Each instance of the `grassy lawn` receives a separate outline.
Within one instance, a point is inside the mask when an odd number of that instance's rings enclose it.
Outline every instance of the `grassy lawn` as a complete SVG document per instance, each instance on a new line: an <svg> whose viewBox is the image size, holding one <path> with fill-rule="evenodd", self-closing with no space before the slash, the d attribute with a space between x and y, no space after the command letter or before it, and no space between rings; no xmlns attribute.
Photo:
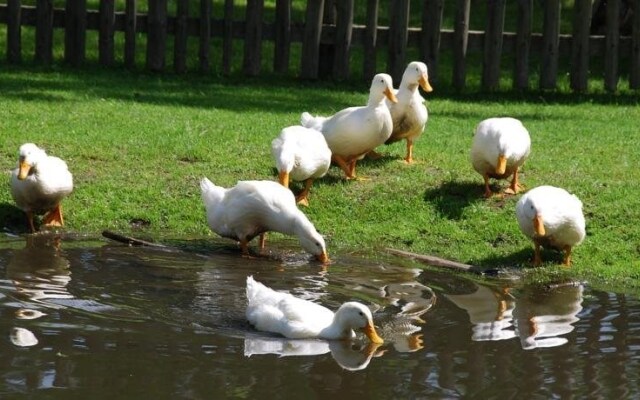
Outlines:
<svg viewBox="0 0 640 400"><path fill-rule="evenodd" d="M404 142L381 148L387 158L359 163L358 174L369 180L345 181L337 167L314 185L307 214L327 239L330 253L355 250L378 251L391 247L489 267L512 266L526 270L533 280L570 274L599 288L638 292L640 288L640 171L639 105L633 94L576 96L535 92L528 94L455 95L436 88L429 99L430 121L415 150L416 165L403 165ZM63 203L67 231L98 235L104 228L131 233L133 220L149 221L143 235L180 238L209 236L197 181L204 175L219 185L229 186L246 179L276 179L269 144L283 127L298 123L301 111L329 114L347 106L365 104L369 83L310 83L274 77L257 79L156 75L96 69L40 71L32 67L21 69L4 65L0 69L0 164L6 181L16 162L19 145L32 141L67 161L75 179L75 192ZM587 219L587 239L574 252L572 269L559 268L561 253L548 252L542 255L546 263L539 269L528 268L533 255L532 244L519 232L514 211L518 197L482 199L482 178L470 167L469 154L473 129L481 119L506 114L521 119L532 135L532 153L522 173L522 182L528 189L545 183L562 187L582 198ZM0 192L0 226L9 231L26 232L24 215L14 207L7 183Z"/></svg>

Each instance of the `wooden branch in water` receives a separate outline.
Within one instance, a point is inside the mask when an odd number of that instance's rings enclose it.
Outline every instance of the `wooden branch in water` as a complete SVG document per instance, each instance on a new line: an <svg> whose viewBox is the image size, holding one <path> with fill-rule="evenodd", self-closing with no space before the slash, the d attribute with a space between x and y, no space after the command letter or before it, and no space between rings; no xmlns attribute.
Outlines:
<svg viewBox="0 0 640 400"><path fill-rule="evenodd" d="M150 242L135 238L122 235L106 230L102 232L102 236L119 242L127 244L131 246L141 246L158 247L165 248L166 246L156 243Z"/></svg>
<svg viewBox="0 0 640 400"><path fill-rule="evenodd" d="M387 248L386 251L392 254L408 258L412 258L430 265L442 267L459 270L467 272L479 273L483 270L479 267L450 260L444 259L439 257L428 255L419 254L391 248Z"/></svg>

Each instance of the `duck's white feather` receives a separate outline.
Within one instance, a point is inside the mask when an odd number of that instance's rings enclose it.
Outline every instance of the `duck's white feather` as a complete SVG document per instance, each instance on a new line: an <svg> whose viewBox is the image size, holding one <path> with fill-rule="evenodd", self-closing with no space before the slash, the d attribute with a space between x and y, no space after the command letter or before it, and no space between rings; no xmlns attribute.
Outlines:
<svg viewBox="0 0 640 400"><path fill-rule="evenodd" d="M292 192L276 182L268 181L239 181L236 186L228 189L217 186L208 179L204 177L200 183L203 201L205 206L208 224L212 231L221 236L247 242L262 232L273 231L296 236L305 250L317 256L326 256L326 246L323 238L304 214L297 207Z"/></svg>
<svg viewBox="0 0 640 400"><path fill-rule="evenodd" d="M354 329L363 329L368 325L373 331L373 337L369 331L367 335L381 341L373 329L373 323L370 310L363 305L355 302L349 302L342 305L336 313L322 306L309 301L297 298L288 293L278 292L254 280L252 276L248 276L246 284L246 291L247 301L246 318L257 330L275 333L294 339L310 338L333 339L347 339L355 336Z"/></svg>
<svg viewBox="0 0 640 400"><path fill-rule="evenodd" d="M19 208L26 212L37 214L45 213L56 207L73 189L73 178L65 161L57 157L47 155L44 150L31 143L20 146L20 160L30 167L28 174L24 179L19 179L20 167L15 168L11 174L11 192L14 200Z"/></svg>
<svg viewBox="0 0 640 400"><path fill-rule="evenodd" d="M540 215L544 224L546 243L561 250L564 246L574 246L579 244L584 240L586 233L586 225L582 207L582 202L574 195L561 188L550 186L539 186L525 193L516 205L516 216L521 231L528 237L533 239L535 235L534 221L535 215Z"/></svg>
<svg viewBox="0 0 640 400"><path fill-rule="evenodd" d="M515 170L523 164L529 155L531 146L530 134L520 121L514 118L506 117L502 118L492 118L484 120L477 125L471 150L471 159L473 167L478 173L499 179L503 179L513 174ZM496 174L498 159L502 154L506 159L506 171L502 174Z"/></svg>
<svg viewBox="0 0 640 400"><path fill-rule="evenodd" d="M286 172L290 174L290 178L296 181L303 181L307 179L315 179L324 176L327 172L331 162L331 152L322 133L314 129L307 128L302 126L290 126L282 130L279 136L272 141L271 148L272 154L279 172Z"/></svg>

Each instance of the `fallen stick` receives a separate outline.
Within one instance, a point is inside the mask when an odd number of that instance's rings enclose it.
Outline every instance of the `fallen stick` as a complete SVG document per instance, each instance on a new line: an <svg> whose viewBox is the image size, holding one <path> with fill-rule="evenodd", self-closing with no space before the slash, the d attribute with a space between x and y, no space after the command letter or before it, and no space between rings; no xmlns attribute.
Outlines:
<svg viewBox="0 0 640 400"><path fill-rule="evenodd" d="M457 262L449 260L434 256L420 254L389 248L387 248L386 251L392 254L421 261L430 265L460 270L462 271L476 273L481 273L482 269L479 267L467 264Z"/></svg>
<svg viewBox="0 0 640 400"><path fill-rule="evenodd" d="M102 236L119 242L127 244L131 246L144 246L155 247L166 248L167 246L161 244L150 242L135 238L122 235L106 230L102 232Z"/></svg>

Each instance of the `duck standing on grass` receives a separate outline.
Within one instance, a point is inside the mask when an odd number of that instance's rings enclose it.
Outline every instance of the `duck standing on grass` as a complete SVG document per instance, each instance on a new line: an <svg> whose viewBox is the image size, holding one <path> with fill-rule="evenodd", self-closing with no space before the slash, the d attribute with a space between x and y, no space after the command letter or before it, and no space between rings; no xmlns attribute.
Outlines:
<svg viewBox="0 0 640 400"><path fill-rule="evenodd" d="M215 185L208 178L203 178L200 183L202 197L206 210L208 224L211 230L221 236L239 241L243 255L249 255L248 244L255 236L260 236L260 249L264 248L266 232L273 231L296 236L304 249L315 256L318 260L324 263L329 262L326 249L325 241L305 215L297 208L295 199L291 191L276 182L268 181L239 181L236 186L228 189Z"/></svg>
<svg viewBox="0 0 640 400"><path fill-rule="evenodd" d="M504 193L509 194L517 194L521 188L518 179L518 170L525 162L530 152L531 144L529 133L520 121L514 118L504 117L506 118L490 118L479 123L476 129L471 150L471 161L474 169L483 176L485 187L484 197L491 197L492 193L489 184L489 178L505 179L513 175L510 186Z"/></svg>
<svg viewBox="0 0 640 400"><path fill-rule="evenodd" d="M393 125L390 112L384 102L385 96L392 102L398 102L393 92L392 79L388 74L377 74L372 80L368 102L366 106L352 107L344 109L330 117L313 116L306 112L301 115L301 125L317 130L322 132L332 153L332 159L344 172L347 179L354 179L356 162L369 152L385 142L391 135Z"/></svg>
<svg viewBox="0 0 640 400"><path fill-rule="evenodd" d="M535 248L534 265L539 266L541 262L540 247L553 247L564 251L563 265L571 266L571 256L572 248L582 242L585 237L585 220L582 209L582 202L575 196L563 189L551 186L540 186L529 191L516 203L516 214L520 229L525 235L533 240Z"/></svg>
<svg viewBox="0 0 640 400"><path fill-rule="evenodd" d="M297 181L305 181L304 190L295 198L298 204L308 206L308 194L314 180L323 176L327 173L331 162L331 152L322 133L318 131L300 126L290 126L282 130L279 136L272 141L271 149L279 175L279 181L283 186L288 188L290 179Z"/></svg>
<svg viewBox="0 0 640 400"><path fill-rule="evenodd" d="M62 227L64 223L60 202L73 191L73 178L65 162L60 158L47 155L45 151L32 143L27 143L20 146L18 167L13 170L11 176L11 190L12 196L18 207L26 213L31 232L37 232L33 221L34 215L45 214L41 225Z"/></svg>
<svg viewBox="0 0 640 400"><path fill-rule="evenodd" d="M414 61L409 64L405 70L399 88L395 93L397 98L397 102L385 101L390 111L393 123L393 129L391 135L385 143L386 145L405 139L406 141L406 151L405 162L409 164L413 162L413 147L414 143L422 134L425 128L428 118L428 113L425 103L425 99L419 94L418 85L428 94L434 90L429 83L427 66L423 62ZM371 154L375 157L376 155L373 151Z"/></svg>
<svg viewBox="0 0 640 400"><path fill-rule="evenodd" d="M355 330L363 331L371 342L378 344L385 342L378 335L375 329L371 312L366 306L357 302L349 302L342 304L335 313L324 307L310 301L297 298L288 293L278 292L254 280L252 276L247 276L246 293L248 303L246 311L246 318L258 331L277 333L291 339L309 339L314 338L330 340L351 339L355 337Z"/></svg>

